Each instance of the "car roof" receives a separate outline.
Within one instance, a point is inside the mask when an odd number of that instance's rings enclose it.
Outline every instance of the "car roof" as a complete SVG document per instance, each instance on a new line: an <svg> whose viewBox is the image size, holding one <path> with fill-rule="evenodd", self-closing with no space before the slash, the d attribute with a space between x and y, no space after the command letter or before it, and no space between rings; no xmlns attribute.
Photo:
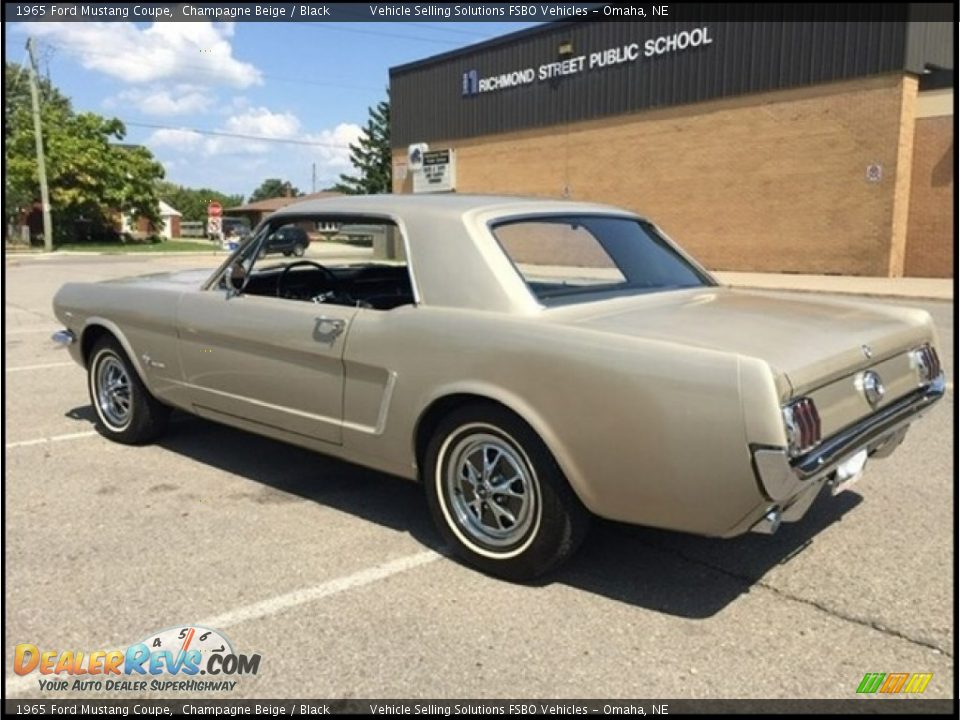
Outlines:
<svg viewBox="0 0 960 720"><path fill-rule="evenodd" d="M334 197L304 201L289 205L267 217L265 221L274 224L320 214L339 220L364 223L365 218L397 222L404 242L404 256L409 265L418 303L436 307L514 313L533 313L543 309L493 234L484 229L494 222L550 215L600 214L634 218L639 217L629 210L601 204L537 197L444 193L440 194L390 194Z"/></svg>
<svg viewBox="0 0 960 720"><path fill-rule="evenodd" d="M330 197L293 203L272 214L271 219L314 213L337 214L372 214L405 217L414 214L461 216L468 212L485 211L513 214L548 212L552 213L565 212L574 213L597 212L624 214L634 214L624 209L604 204L530 196L438 193L434 194L379 194Z"/></svg>

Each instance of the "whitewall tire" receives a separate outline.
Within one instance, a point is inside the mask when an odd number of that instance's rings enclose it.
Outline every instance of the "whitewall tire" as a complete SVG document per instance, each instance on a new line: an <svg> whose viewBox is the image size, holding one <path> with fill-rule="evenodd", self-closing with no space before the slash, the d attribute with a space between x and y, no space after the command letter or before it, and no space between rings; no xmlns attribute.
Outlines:
<svg viewBox="0 0 960 720"><path fill-rule="evenodd" d="M459 408L441 420L427 448L422 473L431 513L443 537L463 560L484 572L512 580L530 580L556 567L574 552L584 537L589 524L589 514L573 492L546 446L529 426L506 408L492 403L477 403Z"/></svg>

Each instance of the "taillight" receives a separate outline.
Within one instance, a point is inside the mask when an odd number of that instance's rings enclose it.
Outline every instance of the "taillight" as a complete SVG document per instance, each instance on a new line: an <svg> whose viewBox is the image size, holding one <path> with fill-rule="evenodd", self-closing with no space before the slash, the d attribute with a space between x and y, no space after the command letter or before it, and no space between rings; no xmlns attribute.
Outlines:
<svg viewBox="0 0 960 720"><path fill-rule="evenodd" d="M925 345L912 352L913 363L917 369L921 382L929 382L937 378L941 373L941 367L939 358L935 349L929 345Z"/></svg>
<svg viewBox="0 0 960 720"><path fill-rule="evenodd" d="M814 402L811 398L803 397L783 408L783 416L788 442L788 450L791 457L796 457L813 448L821 440L821 422Z"/></svg>

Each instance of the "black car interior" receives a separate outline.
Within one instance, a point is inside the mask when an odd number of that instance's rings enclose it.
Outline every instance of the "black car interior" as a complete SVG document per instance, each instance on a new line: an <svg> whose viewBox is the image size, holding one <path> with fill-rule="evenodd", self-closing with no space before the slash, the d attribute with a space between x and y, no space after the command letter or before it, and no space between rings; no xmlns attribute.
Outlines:
<svg viewBox="0 0 960 720"><path fill-rule="evenodd" d="M403 305L415 303L407 267L400 265L379 265L374 263L344 267L328 267L311 260L297 260L290 263L259 269L252 275L243 290L243 294L270 296L294 300L387 310Z"/></svg>
<svg viewBox="0 0 960 720"><path fill-rule="evenodd" d="M282 298L288 300L385 310L416 303L407 265L394 261L373 259L365 262L328 266L307 258L292 259L288 262L276 263L263 259L264 252L278 236L302 237L305 245L310 246L310 240L302 225L314 224L348 239L364 232L367 247L373 247L372 233L396 231L394 224L361 216L323 216L306 215L302 217L287 217L262 226L249 243L240 250L231 267L232 275L229 280L226 273L219 284L224 289L230 281L235 290L243 294Z"/></svg>

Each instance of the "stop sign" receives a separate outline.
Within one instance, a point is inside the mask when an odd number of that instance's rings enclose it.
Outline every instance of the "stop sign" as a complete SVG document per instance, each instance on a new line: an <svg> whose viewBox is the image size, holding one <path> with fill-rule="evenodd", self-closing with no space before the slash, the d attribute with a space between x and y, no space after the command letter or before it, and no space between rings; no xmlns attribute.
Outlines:
<svg viewBox="0 0 960 720"><path fill-rule="evenodd" d="M215 201L208 204L208 217L220 217L222 214L222 205L218 202Z"/></svg>

